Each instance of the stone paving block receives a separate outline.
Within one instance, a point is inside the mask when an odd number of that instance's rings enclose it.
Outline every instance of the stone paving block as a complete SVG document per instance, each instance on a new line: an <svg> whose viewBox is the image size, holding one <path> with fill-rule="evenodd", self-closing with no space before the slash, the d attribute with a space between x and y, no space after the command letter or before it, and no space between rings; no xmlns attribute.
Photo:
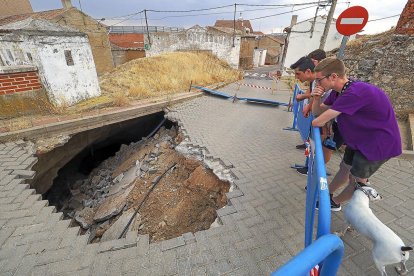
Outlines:
<svg viewBox="0 0 414 276"><path fill-rule="evenodd" d="M13 201L13 203L21 203L26 202L29 197L33 195L35 195L35 191L32 189L26 189L22 191L21 192ZM33 210L32 208L36 205L34 200L33 202L32 200L32 204L28 207ZM23 184L19 184L17 185L21 185ZM21 208L24 209L26 208ZM33 213L32 211L31 213Z"/></svg>
<svg viewBox="0 0 414 276"><path fill-rule="evenodd" d="M137 252L138 256L142 256L147 254L149 251L149 236L148 234L146 235L140 235L138 236L137 247Z"/></svg>
<svg viewBox="0 0 414 276"><path fill-rule="evenodd" d="M27 179L32 179L34 177L35 173L35 171L29 170L13 170L12 174L16 175L20 178Z"/></svg>
<svg viewBox="0 0 414 276"><path fill-rule="evenodd" d="M237 212L237 210L232 206L226 206L218 210L217 211L218 216L222 217Z"/></svg>
<svg viewBox="0 0 414 276"><path fill-rule="evenodd" d="M14 175L8 174L4 176L0 179L0 186L2 186L6 185L12 180L16 178L16 176Z"/></svg>
<svg viewBox="0 0 414 276"><path fill-rule="evenodd" d="M177 260L177 265L178 275L183 275L188 276L192 275L192 271L191 270L192 266L190 260L188 259L181 259ZM199 274L194 274L197 275ZM200 275L202 275L201 273Z"/></svg>
<svg viewBox="0 0 414 276"><path fill-rule="evenodd" d="M181 236L169 240L163 241L161 243L161 250L164 251L168 250L182 246L186 245L185 244L184 238Z"/></svg>

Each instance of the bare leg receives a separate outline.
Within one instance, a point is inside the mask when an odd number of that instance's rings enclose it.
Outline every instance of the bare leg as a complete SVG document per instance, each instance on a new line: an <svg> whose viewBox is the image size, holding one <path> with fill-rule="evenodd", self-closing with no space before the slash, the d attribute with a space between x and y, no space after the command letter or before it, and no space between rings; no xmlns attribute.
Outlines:
<svg viewBox="0 0 414 276"><path fill-rule="evenodd" d="M360 182L366 184L367 180L368 179L358 178L353 176L349 174L349 183L347 187L337 196L332 198L335 203L342 203L351 199L356 187L357 182Z"/></svg>
<svg viewBox="0 0 414 276"><path fill-rule="evenodd" d="M329 190L332 195L337 189L338 189L348 182L349 180L351 166L347 165L342 161L340 164L339 169L338 171L329 185Z"/></svg>
<svg viewBox="0 0 414 276"><path fill-rule="evenodd" d="M333 152L333 150L331 150L323 146L322 148L323 150L324 161L326 165L330 160Z"/></svg>

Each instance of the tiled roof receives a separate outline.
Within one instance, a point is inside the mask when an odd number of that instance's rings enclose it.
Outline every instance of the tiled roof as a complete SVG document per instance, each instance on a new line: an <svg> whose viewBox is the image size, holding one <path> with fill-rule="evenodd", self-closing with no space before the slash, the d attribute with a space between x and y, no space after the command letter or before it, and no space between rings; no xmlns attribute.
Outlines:
<svg viewBox="0 0 414 276"><path fill-rule="evenodd" d="M209 29L213 29L229 34L233 34L234 30L232 26L231 28L225 27L209 26L208 27ZM240 35L241 33L242 35L242 31L236 29L236 34Z"/></svg>
<svg viewBox="0 0 414 276"><path fill-rule="evenodd" d="M129 33L125 34L110 33L109 35L109 39L111 43L119 47L124 48L140 48L144 47L144 34Z"/></svg>
<svg viewBox="0 0 414 276"><path fill-rule="evenodd" d="M249 32L253 32L253 30L251 24L249 20L236 20L235 28L238 30L243 31L243 28L247 28L251 31ZM232 20L216 20L214 27L220 27L233 28L234 26L234 21Z"/></svg>
<svg viewBox="0 0 414 276"><path fill-rule="evenodd" d="M35 19L30 17L23 20L3 25L0 26L0 30L5 30L16 31L20 30L25 31L39 31L54 32L77 33L81 34L78 30L65 26L61 26L58 24L42 19Z"/></svg>
<svg viewBox="0 0 414 276"><path fill-rule="evenodd" d="M57 10L52 10L39 12L29 13L17 15L9 16L7 16L0 18L0 25L4 25L7 24L24 20L28 18L41 19L49 20L57 17L67 11L67 9L55 9Z"/></svg>

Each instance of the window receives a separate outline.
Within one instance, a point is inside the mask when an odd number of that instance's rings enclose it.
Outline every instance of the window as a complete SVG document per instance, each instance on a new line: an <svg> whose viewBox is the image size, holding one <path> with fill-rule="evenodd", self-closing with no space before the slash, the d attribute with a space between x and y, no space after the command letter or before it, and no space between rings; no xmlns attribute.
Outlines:
<svg viewBox="0 0 414 276"><path fill-rule="evenodd" d="M6 51L9 59L14 62L14 58L12 53L11 50L7 49Z"/></svg>
<svg viewBox="0 0 414 276"><path fill-rule="evenodd" d="M30 62L33 62L33 59L31 53L27 52L26 54Z"/></svg>
<svg viewBox="0 0 414 276"><path fill-rule="evenodd" d="M74 63L72 55L71 50L64 50L64 53L67 65L69 66L73 66L74 64Z"/></svg>

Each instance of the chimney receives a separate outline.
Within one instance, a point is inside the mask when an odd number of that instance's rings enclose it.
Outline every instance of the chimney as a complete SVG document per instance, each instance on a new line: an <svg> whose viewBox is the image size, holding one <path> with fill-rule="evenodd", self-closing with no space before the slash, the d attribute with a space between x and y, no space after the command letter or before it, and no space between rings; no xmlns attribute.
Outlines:
<svg viewBox="0 0 414 276"><path fill-rule="evenodd" d="M71 4L71 0L61 0L62 4L64 9L68 9L73 7L72 2Z"/></svg>
<svg viewBox="0 0 414 276"><path fill-rule="evenodd" d="M290 27L294 27L292 26L296 25L297 21L298 15L292 15Z"/></svg>

